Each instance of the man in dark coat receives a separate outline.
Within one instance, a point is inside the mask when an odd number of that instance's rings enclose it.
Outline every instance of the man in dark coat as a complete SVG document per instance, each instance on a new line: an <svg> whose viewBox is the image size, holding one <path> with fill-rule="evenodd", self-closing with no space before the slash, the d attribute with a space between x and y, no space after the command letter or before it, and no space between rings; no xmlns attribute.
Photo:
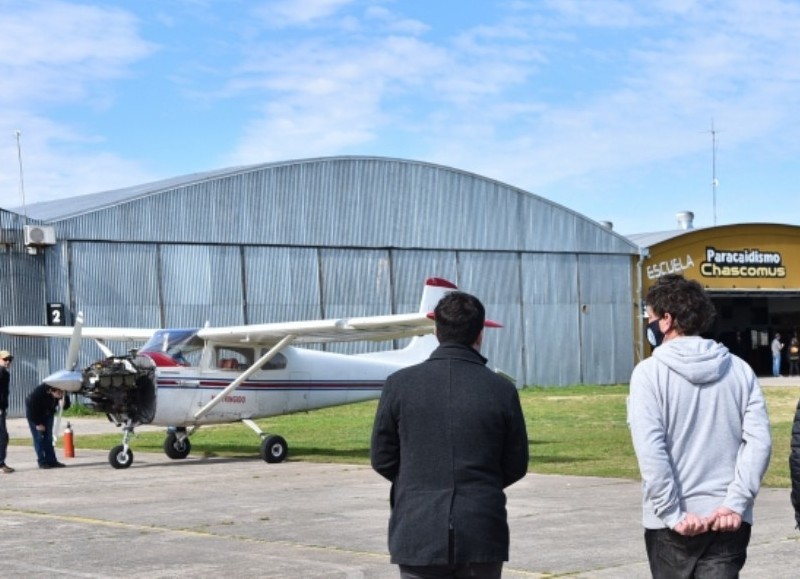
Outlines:
<svg viewBox="0 0 800 579"><path fill-rule="evenodd" d="M70 405L69 396L63 391L43 383L36 387L26 398L26 415L33 440L33 444L37 457L39 468L46 469L64 467L65 465L57 460L53 444L53 422L61 400L64 399L64 410L68 409Z"/></svg>
<svg viewBox="0 0 800 579"><path fill-rule="evenodd" d="M425 362L396 372L386 380L376 414L372 436L371 461L373 469L393 483L390 497L391 511L388 542L392 562L399 565L402 578L453 577L497 578L501 576L503 562L509 559L509 535L504 488L526 475L529 454L527 434L518 394L512 383L485 367L487 361L478 351L482 341L485 316L483 305L477 298L462 292L451 292L442 298L435 308L436 335L440 345Z"/></svg>
<svg viewBox="0 0 800 579"><path fill-rule="evenodd" d="M0 472L7 474L13 473L15 470L6 464L7 449L9 438L7 427L7 413L9 404L10 374L8 370L14 358L8 350L2 350L0 353Z"/></svg>

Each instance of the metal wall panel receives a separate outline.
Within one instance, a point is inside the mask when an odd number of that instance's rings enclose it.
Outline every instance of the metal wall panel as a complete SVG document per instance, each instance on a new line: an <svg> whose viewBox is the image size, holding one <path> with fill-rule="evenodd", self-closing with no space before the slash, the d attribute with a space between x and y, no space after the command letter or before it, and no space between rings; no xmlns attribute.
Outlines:
<svg viewBox="0 0 800 579"><path fill-rule="evenodd" d="M153 244L82 243L70 243L70 269L75 311L84 311L86 326L128 326L150 328L163 328L159 290L159 274L158 247Z"/></svg>
<svg viewBox="0 0 800 579"><path fill-rule="evenodd" d="M175 245L161 246L162 300L165 327L201 327L207 322L214 326L225 325L240 325L245 323L243 297L243 266L240 248L232 246Z"/></svg>
<svg viewBox="0 0 800 579"><path fill-rule="evenodd" d="M391 281L388 252L376 250L353 250L321 249L320 254L321 285L323 300L323 317L328 318L350 317L392 314ZM331 351L343 353L372 352L391 348L391 342L356 343L332 344L326 348Z"/></svg>
<svg viewBox="0 0 800 579"><path fill-rule="evenodd" d="M37 325L46 322L45 295L45 254L30 255L22 245L23 217L0 209L0 232L3 242L0 249L0 325ZM11 352L15 359L10 369L9 417L24 416L24 398L37 384L41 372L47 372L47 344L45 340L1 335L0 348Z"/></svg>
<svg viewBox="0 0 800 579"><path fill-rule="evenodd" d="M629 260L622 256L579 255L578 259L579 279L581 302L581 364L583 371L582 382L593 384L627 383L633 368L634 359L633 299L629 289L631 285Z"/></svg>
<svg viewBox="0 0 800 579"><path fill-rule="evenodd" d="M246 289L248 318L247 323L267 323L322 318L321 290L319 285L320 279L317 250L310 248L262 247L246 247L244 251L246 274Z"/></svg>
<svg viewBox="0 0 800 579"><path fill-rule="evenodd" d="M573 254L524 254L521 259L522 315L524 322L523 332L526 354L526 385L567 385L581 383L581 353L577 256Z"/></svg>

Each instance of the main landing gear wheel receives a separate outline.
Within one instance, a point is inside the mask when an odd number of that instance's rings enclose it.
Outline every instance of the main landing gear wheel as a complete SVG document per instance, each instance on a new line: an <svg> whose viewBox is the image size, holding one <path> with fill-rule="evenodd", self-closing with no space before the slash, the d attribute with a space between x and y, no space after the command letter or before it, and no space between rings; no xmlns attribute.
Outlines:
<svg viewBox="0 0 800 579"><path fill-rule="evenodd" d="M124 469L129 467L133 461L133 454L129 447L126 451L124 445L118 445L110 451L108 459L111 466L116 469Z"/></svg>
<svg viewBox="0 0 800 579"><path fill-rule="evenodd" d="M191 444L189 440L185 435L182 441L175 432L169 432L166 437L164 444L164 451L167 456L172 459L185 459L190 454L191 448Z"/></svg>
<svg viewBox="0 0 800 579"><path fill-rule="evenodd" d="M285 439L283 437L276 435L269 435L262 441L260 454L262 459L268 463L279 463L283 461L288 454L288 446Z"/></svg>

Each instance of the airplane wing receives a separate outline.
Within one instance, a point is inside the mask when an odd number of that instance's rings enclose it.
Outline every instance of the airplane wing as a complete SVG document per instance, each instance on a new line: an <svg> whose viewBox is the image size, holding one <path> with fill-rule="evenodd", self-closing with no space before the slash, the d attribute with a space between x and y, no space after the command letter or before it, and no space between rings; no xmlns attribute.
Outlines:
<svg viewBox="0 0 800 579"><path fill-rule="evenodd" d="M148 340L156 330L155 329L135 328L89 327L82 327L81 337L93 339L121 341L141 341ZM65 326L4 326L0 328L0 333L18 336L39 337L54 337L71 338L73 333L73 328Z"/></svg>
<svg viewBox="0 0 800 579"><path fill-rule="evenodd" d="M382 341L429 334L434 330L434 321L425 313L403 314L320 320L273 323L226 327L202 328L198 333L198 337L218 343L238 344L242 342L267 345L275 344L287 336L294 336L293 343L314 343L360 341Z"/></svg>

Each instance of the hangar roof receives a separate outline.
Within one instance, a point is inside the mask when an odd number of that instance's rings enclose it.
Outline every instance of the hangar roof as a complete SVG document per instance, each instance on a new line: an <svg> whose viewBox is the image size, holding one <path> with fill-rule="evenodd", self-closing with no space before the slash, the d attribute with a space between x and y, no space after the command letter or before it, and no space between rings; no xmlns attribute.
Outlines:
<svg viewBox="0 0 800 579"><path fill-rule="evenodd" d="M285 246L383 247L472 250L545 251L635 255L639 252L634 242L575 211L524 190L470 172L425 162L380 157L342 156L258 164L191 174L117 190L28 205L28 217L56 225L58 239L177 243L274 244Z"/></svg>
<svg viewBox="0 0 800 579"><path fill-rule="evenodd" d="M59 199L30 204L25 208L29 218L45 221L57 221L93 211L119 203L188 184L223 176L252 168L244 166L194 173L119 189L77 196L66 199ZM19 207L11 210L18 212L22 211Z"/></svg>
<svg viewBox="0 0 800 579"><path fill-rule="evenodd" d="M650 247L654 245L675 237L699 230L697 229L691 229L687 230L683 229L675 229L666 231L643 233L628 235L627 238L637 245L642 248Z"/></svg>

